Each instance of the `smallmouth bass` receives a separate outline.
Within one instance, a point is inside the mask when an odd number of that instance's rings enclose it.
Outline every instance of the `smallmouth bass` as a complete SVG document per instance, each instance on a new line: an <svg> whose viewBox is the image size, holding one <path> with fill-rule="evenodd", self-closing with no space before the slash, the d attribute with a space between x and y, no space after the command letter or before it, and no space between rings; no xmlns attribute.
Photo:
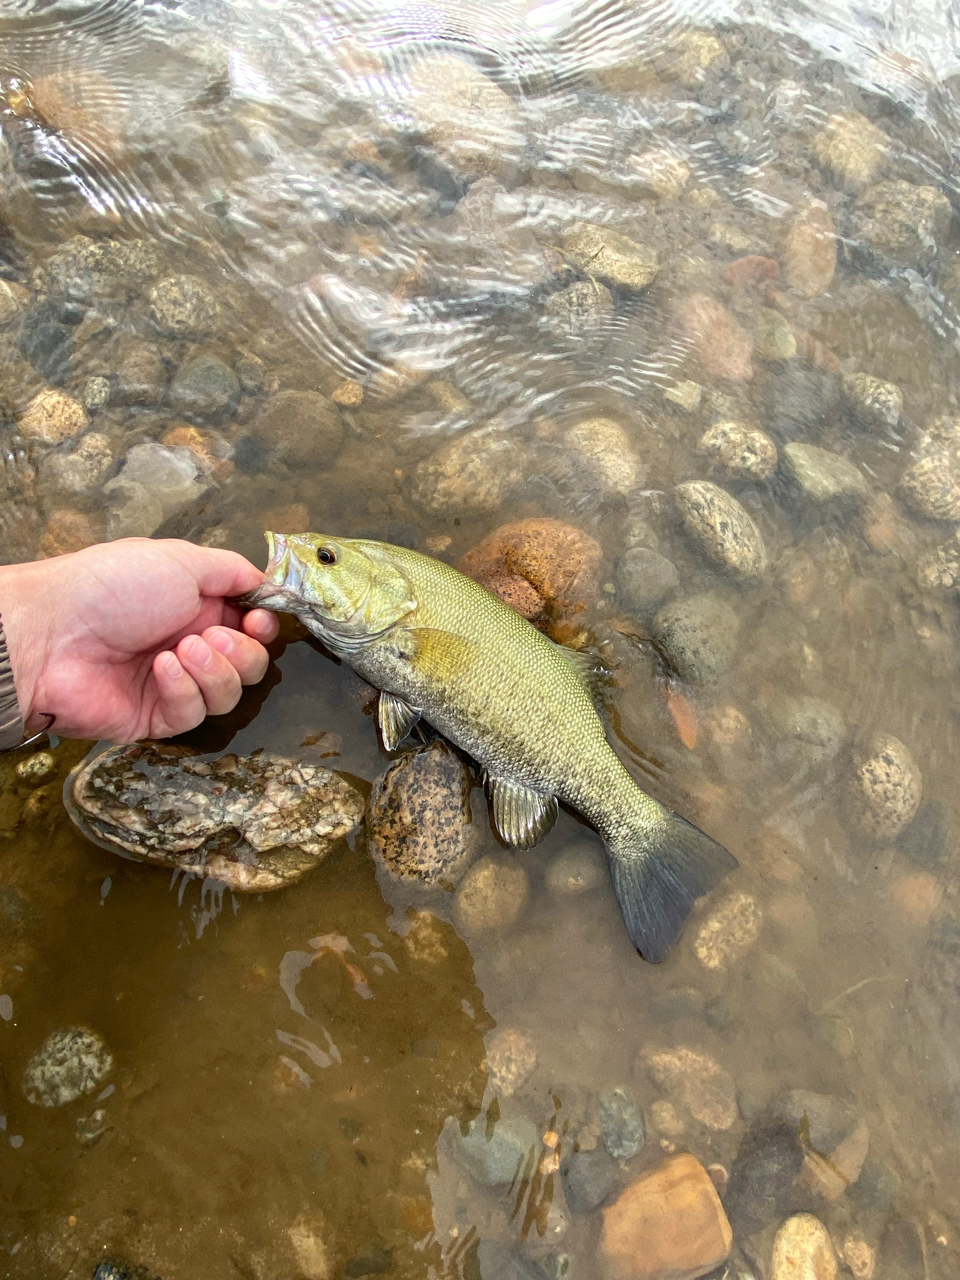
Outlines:
<svg viewBox="0 0 960 1280"><path fill-rule="evenodd" d="M608 744L592 677L596 665L584 655L554 643L485 588L443 562L407 549L369 540L267 533L270 557L264 583L245 599L250 605L293 614L335 654L380 691L378 719L385 748L393 752L421 717L485 768L495 828L508 846L530 848L554 826L560 800L582 814L603 838L616 897L632 943L647 961L661 961L679 936L693 903L738 864L719 843L642 791Z"/></svg>

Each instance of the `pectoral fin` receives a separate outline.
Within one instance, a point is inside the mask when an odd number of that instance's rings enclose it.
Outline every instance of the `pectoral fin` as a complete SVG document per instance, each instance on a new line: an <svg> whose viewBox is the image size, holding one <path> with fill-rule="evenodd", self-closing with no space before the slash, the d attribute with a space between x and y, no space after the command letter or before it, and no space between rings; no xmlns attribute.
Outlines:
<svg viewBox="0 0 960 1280"><path fill-rule="evenodd" d="M381 690L378 706L378 720L384 746L387 751L395 751L401 742L408 734L420 718L421 712L393 694Z"/></svg>
<svg viewBox="0 0 960 1280"><path fill-rule="evenodd" d="M555 796L536 792L508 779L493 777L490 781L494 823L499 835L509 845L522 849L534 847L552 828L558 816L558 804Z"/></svg>

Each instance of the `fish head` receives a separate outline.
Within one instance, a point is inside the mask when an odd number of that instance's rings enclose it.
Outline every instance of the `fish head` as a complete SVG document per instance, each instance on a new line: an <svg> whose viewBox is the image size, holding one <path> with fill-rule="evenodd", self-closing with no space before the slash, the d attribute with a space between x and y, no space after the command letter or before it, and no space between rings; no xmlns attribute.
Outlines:
<svg viewBox="0 0 960 1280"><path fill-rule="evenodd" d="M316 636L340 646L360 647L380 636L417 607L411 585L389 554L390 548L381 543L309 533L287 535L267 531L269 557L263 584L248 596L248 604L296 615Z"/></svg>

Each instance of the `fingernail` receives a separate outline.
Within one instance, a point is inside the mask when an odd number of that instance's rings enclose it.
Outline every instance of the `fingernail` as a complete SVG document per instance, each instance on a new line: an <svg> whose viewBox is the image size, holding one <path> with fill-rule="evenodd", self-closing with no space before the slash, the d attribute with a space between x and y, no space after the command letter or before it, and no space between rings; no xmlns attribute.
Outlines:
<svg viewBox="0 0 960 1280"><path fill-rule="evenodd" d="M209 664L213 657L209 644L199 636L189 636L186 641L186 654L192 663L200 667L204 667Z"/></svg>
<svg viewBox="0 0 960 1280"><path fill-rule="evenodd" d="M206 643L222 655L227 655L234 649L234 640L231 634L228 630L215 629L206 634Z"/></svg>
<svg viewBox="0 0 960 1280"><path fill-rule="evenodd" d="M165 673L169 678L174 679L182 677L185 673L183 668L176 655L172 652L168 652L163 655Z"/></svg>

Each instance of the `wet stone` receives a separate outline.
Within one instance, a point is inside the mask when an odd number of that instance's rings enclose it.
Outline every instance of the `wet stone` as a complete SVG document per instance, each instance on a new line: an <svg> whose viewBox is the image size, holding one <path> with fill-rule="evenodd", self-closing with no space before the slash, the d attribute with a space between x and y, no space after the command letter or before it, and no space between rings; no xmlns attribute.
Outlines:
<svg viewBox="0 0 960 1280"><path fill-rule="evenodd" d="M913 820L919 808L922 794L921 774L908 749L899 739L889 734L878 734L866 742L857 752L853 764L853 773L848 783L848 799L852 818L859 832L871 840L887 841L896 839Z"/></svg>
<svg viewBox="0 0 960 1280"><path fill-rule="evenodd" d="M755 522L742 505L727 491L709 481L692 481L677 486L674 491L677 510L688 533L711 561L742 581L756 581L766 573L767 555L762 536Z"/></svg>
<svg viewBox="0 0 960 1280"><path fill-rule="evenodd" d="M951 810L939 800L925 800L921 804L915 817L896 839L897 849L920 866L936 867L943 862L953 848Z"/></svg>
<svg viewBox="0 0 960 1280"><path fill-rule="evenodd" d="M651 284L656 277L659 266L656 252L609 228L581 222L564 234L562 244L565 256L589 277L599 280L612 289L639 291Z"/></svg>
<svg viewBox="0 0 960 1280"><path fill-rule="evenodd" d="M886 166L889 141L888 136L859 112L850 111L830 116L825 126L814 139L814 149L818 163L842 189L856 193L877 180Z"/></svg>
<svg viewBox="0 0 960 1280"><path fill-rule="evenodd" d="M794 442L784 446L781 453L783 467L798 489L802 499L819 506L836 506L857 507L869 496L869 486L860 471L850 462L836 454L812 445Z"/></svg>
<svg viewBox="0 0 960 1280"><path fill-rule="evenodd" d="M166 387L167 377L166 369L159 349L153 344L135 344L129 348L118 366L114 398L117 403L125 405L156 405L162 401Z"/></svg>
<svg viewBox="0 0 960 1280"><path fill-rule="evenodd" d="M498 1029L491 1037L486 1052L486 1067L490 1083L501 1097L512 1097L526 1082L532 1074L537 1064L536 1046L531 1038L518 1030L510 1028Z"/></svg>
<svg viewBox="0 0 960 1280"><path fill-rule="evenodd" d="M645 1137L643 1116L634 1098L623 1089L615 1089L600 1094L597 1101L602 1139L611 1156L618 1160L632 1159L643 1148Z"/></svg>
<svg viewBox="0 0 960 1280"><path fill-rule="evenodd" d="M486 856L472 866L460 882L454 902L454 918L458 928L469 936L506 932L515 924L525 910L529 896L529 882L525 870L518 864L504 861L494 856Z"/></svg>
<svg viewBox="0 0 960 1280"><path fill-rule="evenodd" d="M0 280L0 328L14 319L27 304L30 297L29 291L17 284L6 280Z"/></svg>
<svg viewBox="0 0 960 1280"><path fill-rule="evenodd" d="M814 695L795 695L782 692L773 696L764 709L764 719L776 759L788 768L805 770L825 767L836 758L848 737L848 730L841 714L832 704Z"/></svg>
<svg viewBox="0 0 960 1280"><path fill-rule="evenodd" d="M659 610L652 623L652 635L658 649L673 671L682 678L698 686L716 682L728 669L736 651L740 622L736 612L725 600L713 593L705 593L669 603Z"/></svg>
<svg viewBox="0 0 960 1280"><path fill-rule="evenodd" d="M613 298L606 286L590 281L578 281L552 294L546 299L543 309L543 324L557 338L575 338L592 334L601 330L605 319L613 314Z"/></svg>
<svg viewBox="0 0 960 1280"><path fill-rule="evenodd" d="M921 439L918 445L919 460L908 467L901 478L900 492L907 505L917 514L939 520L960 521L960 420L943 418L935 421Z"/></svg>
<svg viewBox="0 0 960 1280"><path fill-rule="evenodd" d="M602 1143L586 1151L575 1149L561 1164L560 1175L568 1207L575 1214L592 1213L610 1197L617 1183L619 1175L619 1165Z"/></svg>
<svg viewBox="0 0 960 1280"><path fill-rule="evenodd" d="M948 199L933 186L919 186L903 181L881 183L866 190L856 202L854 223L856 233L869 250L888 266L911 267L921 271L929 266L937 255L939 243L944 239L952 219L952 208Z"/></svg>
<svg viewBox="0 0 960 1280"><path fill-rule="evenodd" d="M711 1057L693 1049L681 1046L670 1050L657 1051L647 1050L641 1056L641 1061L654 1081L707 1127L716 1130L728 1130L737 1120L736 1092L733 1077Z"/></svg>
<svg viewBox="0 0 960 1280"><path fill-rule="evenodd" d="M731 479L761 481L770 477L776 469L778 458L776 445L770 437L762 431L737 421L717 422L705 431L696 450L711 459L720 472Z"/></svg>
<svg viewBox="0 0 960 1280"><path fill-rule="evenodd" d="M602 548L594 538L575 526L550 518L534 518L500 526L463 556L458 566L460 571L482 584L527 618L536 618L546 610L556 613L579 610L595 596L597 574L603 557Z"/></svg>
<svg viewBox="0 0 960 1280"><path fill-rule="evenodd" d="M844 376L842 384L844 397L849 411L858 425L868 430L880 430L898 425L903 408L903 393L897 385L866 373L858 372Z"/></svg>
<svg viewBox="0 0 960 1280"><path fill-rule="evenodd" d="M748 894L740 893L727 898L717 905L700 927L695 938L694 949L697 958L704 967L711 970L723 970L740 958L755 942L759 935L762 922L762 915L756 900Z"/></svg>
<svg viewBox="0 0 960 1280"><path fill-rule="evenodd" d="M761 358L768 361L787 361L797 357L797 342L790 324L780 312L770 308L760 308L751 330L756 354Z"/></svg>
<svg viewBox="0 0 960 1280"><path fill-rule="evenodd" d="M783 1223L775 1236L770 1275L770 1280L836 1280L838 1268L835 1252L829 1233L820 1221L813 1214L796 1214Z"/></svg>
<svg viewBox="0 0 960 1280"><path fill-rule="evenodd" d="M797 1183L804 1157L798 1141L795 1125L764 1116L753 1125L744 1137L732 1167L725 1206L736 1234L752 1234L782 1219L784 1215L805 1202L803 1192L798 1190Z"/></svg>
<svg viewBox="0 0 960 1280"><path fill-rule="evenodd" d="M80 763L70 775L63 795L71 817L82 833L102 847L125 856L217 880L240 892L264 892L295 882L317 865L334 845L359 826L363 811L363 799L349 783L329 770L285 757L260 753L247 757L227 756L208 764L188 754L172 755L153 743L111 748Z"/></svg>
<svg viewBox="0 0 960 1280"><path fill-rule="evenodd" d="M84 430L89 422L85 409L79 402L59 391L49 389L41 392L30 402L19 421L19 431L25 438L35 440L48 445L58 444Z"/></svg>
<svg viewBox="0 0 960 1280"><path fill-rule="evenodd" d="M663 200L677 199L682 194L690 179L691 173L690 167L681 158L665 148L654 148L637 155L628 157L628 166L631 179L638 184L641 193Z"/></svg>
<svg viewBox="0 0 960 1280"><path fill-rule="evenodd" d="M271 397L261 409L251 427L251 438L278 461L291 468L308 467L327 468L335 461L343 440L343 427L336 407L324 396L316 391L280 391ZM259 456L252 445L238 456L238 469L250 471L252 459Z"/></svg>
<svg viewBox="0 0 960 1280"><path fill-rule="evenodd" d="M594 845L584 843L574 845L564 850L551 860L544 874L545 882L550 892L560 897L576 896L599 888L608 879L604 852Z"/></svg>
<svg viewBox="0 0 960 1280"><path fill-rule="evenodd" d="M169 389L168 398L174 411L185 416L215 419L231 416L236 409L240 396L240 387L236 373L214 355L202 353L184 363L177 371Z"/></svg>
<svg viewBox="0 0 960 1280"><path fill-rule="evenodd" d="M678 571L673 563L657 551L639 545L627 551L617 566L616 581L618 596L623 606L642 617L653 612L676 591L680 580Z"/></svg>
<svg viewBox="0 0 960 1280"><path fill-rule="evenodd" d="M522 479L524 457L516 444L501 434L482 430L456 436L416 466L412 482L411 501L426 514L483 514L495 511L509 492Z"/></svg>
<svg viewBox="0 0 960 1280"><path fill-rule="evenodd" d="M568 449L575 451L593 474L604 492L623 496L630 492L642 478L639 463L628 435L617 422L605 418L595 418L578 423L565 434L564 443Z"/></svg>
<svg viewBox="0 0 960 1280"><path fill-rule="evenodd" d="M214 515L209 496L217 492L202 475L198 460L191 450L184 447L171 448L152 442L136 446L129 452L121 472L104 486L103 492L108 498L108 535L111 539L130 536L151 536L170 522L179 522L185 531L211 523Z"/></svg>
<svg viewBox="0 0 960 1280"><path fill-rule="evenodd" d="M454 887L476 856L477 832L471 822L469 773L459 756L444 743L438 741L417 750L405 752L374 784L368 806L368 847L378 867L403 883Z"/></svg>
<svg viewBox="0 0 960 1280"><path fill-rule="evenodd" d="M159 331L168 337L198 339L209 335L216 327L220 318L220 308L214 293L204 281L189 275L177 275L161 280L149 292L150 314Z"/></svg>
<svg viewBox="0 0 960 1280"><path fill-rule="evenodd" d="M799 1184L827 1199L836 1199L846 1191L859 1177L869 1147L869 1132L852 1104L836 1097L807 1090L796 1089L779 1096L770 1106L769 1114L775 1122L781 1122L791 1128L804 1155Z"/></svg>
<svg viewBox="0 0 960 1280"><path fill-rule="evenodd" d="M44 265L42 276L43 287L49 294L62 294L80 302L129 301L143 291L147 283L155 277L159 269L159 257L155 247L144 241L94 241L84 236L76 236L58 249Z"/></svg>
<svg viewBox="0 0 960 1280"><path fill-rule="evenodd" d="M15 772L18 780L34 787L46 780L56 769L56 759L49 751L39 751L31 754L18 762Z"/></svg>
<svg viewBox="0 0 960 1280"><path fill-rule="evenodd" d="M84 407L89 414L95 414L108 405L112 394L111 382L105 376L95 375L88 378L85 383L81 399Z"/></svg>
<svg viewBox="0 0 960 1280"><path fill-rule="evenodd" d="M70 508L62 508L52 511L47 520L47 528L39 542L38 553L40 559L70 553L95 544L103 540L103 531L99 521L87 514Z"/></svg>
<svg viewBox="0 0 960 1280"><path fill-rule="evenodd" d="M67 452L55 451L48 454L41 460L38 470L41 486L56 496L69 497L94 491L108 475L115 462L108 437L100 432L88 432L82 436L73 449Z"/></svg>
<svg viewBox="0 0 960 1280"><path fill-rule="evenodd" d="M28 1062L22 1081L23 1093L32 1104L50 1108L66 1105L95 1089L113 1068L113 1056L102 1038L95 1032L83 1027L68 1027L53 1033Z"/></svg>
<svg viewBox="0 0 960 1280"><path fill-rule="evenodd" d="M747 381L753 377L753 340L729 311L713 298L705 294L690 294L678 300L674 308L675 319L680 329L690 342L702 368L708 376L722 378L737 382Z"/></svg>
<svg viewBox="0 0 960 1280"><path fill-rule="evenodd" d="M472 1122L465 1136L460 1136L457 1146L460 1157L474 1179L483 1186L508 1186L522 1170L530 1153L540 1148L540 1135L535 1125L524 1117L499 1119L492 1127L482 1115Z"/></svg>
<svg viewBox="0 0 960 1280"><path fill-rule="evenodd" d="M783 249L784 278L787 285L805 298L814 298L826 292L832 284L837 262L837 242L833 220L827 206L820 201L811 201L795 220L786 236Z"/></svg>

